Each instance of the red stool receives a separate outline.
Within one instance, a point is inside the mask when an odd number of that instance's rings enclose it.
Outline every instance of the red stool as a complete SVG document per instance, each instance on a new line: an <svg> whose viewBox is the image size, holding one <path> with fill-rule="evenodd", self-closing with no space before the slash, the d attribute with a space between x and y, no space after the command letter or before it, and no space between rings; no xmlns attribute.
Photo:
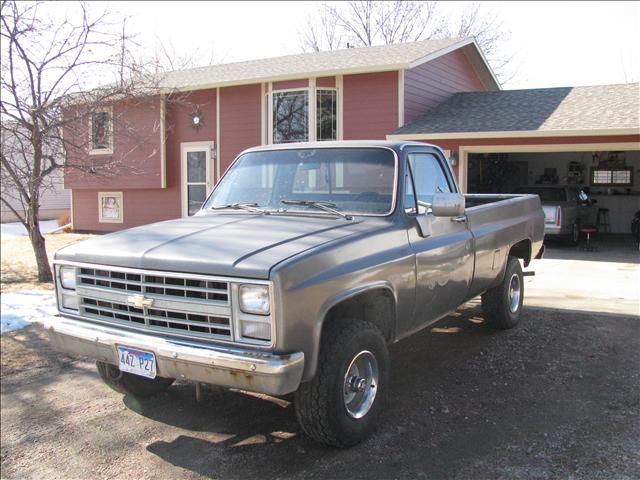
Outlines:
<svg viewBox="0 0 640 480"><path fill-rule="evenodd" d="M597 247L592 245L591 244L591 235L594 235L598 233L597 227L593 226L584 226L580 228L580 232L586 235L586 242L582 250L589 251L597 251Z"/></svg>

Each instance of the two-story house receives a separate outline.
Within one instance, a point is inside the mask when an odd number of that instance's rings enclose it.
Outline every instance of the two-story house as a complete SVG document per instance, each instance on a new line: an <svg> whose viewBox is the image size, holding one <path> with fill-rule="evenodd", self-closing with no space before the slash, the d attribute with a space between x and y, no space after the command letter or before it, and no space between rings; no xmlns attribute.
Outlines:
<svg viewBox="0 0 640 480"><path fill-rule="evenodd" d="M161 81L161 94L144 102L124 102L108 105L93 114L86 128L91 140L87 146L72 153L76 158L97 167L88 172L68 171L64 185L72 191L72 221L77 231L109 231L192 214L199 208L208 193L240 152L255 145L288 142L363 139L383 139L456 93L500 90L500 86L474 38L432 40L412 43L303 54L169 72ZM100 175L101 165L109 164L110 158L123 167L107 175ZM114 118L126 118L128 127L121 126Z"/></svg>

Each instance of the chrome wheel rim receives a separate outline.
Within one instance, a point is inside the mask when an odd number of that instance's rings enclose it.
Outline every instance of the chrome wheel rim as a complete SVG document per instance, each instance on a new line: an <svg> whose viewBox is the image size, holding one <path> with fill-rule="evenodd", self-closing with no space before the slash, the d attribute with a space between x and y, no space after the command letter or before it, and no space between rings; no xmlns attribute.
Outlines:
<svg viewBox="0 0 640 480"><path fill-rule="evenodd" d="M379 371L377 361L374 355L369 351L361 351L352 359L344 377L343 390L343 399L345 408L349 416L356 419L364 417L370 410L373 404L377 394L379 375Z"/></svg>
<svg viewBox="0 0 640 480"><path fill-rule="evenodd" d="M521 293L521 285L520 278L517 274L513 274L510 280L509 285L509 290L508 294L509 298L509 307L511 312L515 313L519 308Z"/></svg>

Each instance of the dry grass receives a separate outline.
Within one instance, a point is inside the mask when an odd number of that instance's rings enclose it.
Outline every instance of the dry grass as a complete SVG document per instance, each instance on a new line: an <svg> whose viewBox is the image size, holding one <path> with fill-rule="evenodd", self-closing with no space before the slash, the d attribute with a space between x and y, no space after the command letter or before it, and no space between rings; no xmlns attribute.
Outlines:
<svg viewBox="0 0 640 480"><path fill-rule="evenodd" d="M28 237L20 237L1 240L0 262L0 292L39 289L53 289L53 283L40 283L37 279L37 269L32 247ZM91 237L93 235L66 233L45 235L47 251L50 263L56 250L66 245Z"/></svg>

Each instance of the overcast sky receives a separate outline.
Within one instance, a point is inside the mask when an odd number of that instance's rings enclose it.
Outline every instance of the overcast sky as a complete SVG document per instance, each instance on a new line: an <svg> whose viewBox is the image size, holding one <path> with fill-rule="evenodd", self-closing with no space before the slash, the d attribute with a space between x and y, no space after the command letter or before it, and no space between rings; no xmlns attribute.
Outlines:
<svg viewBox="0 0 640 480"><path fill-rule="evenodd" d="M640 80L640 2L483 2L483 8L502 19L504 25L511 33L505 48L514 55L515 77L503 86L508 89L622 83ZM186 55L197 49L197 56L205 62L213 55L214 60L228 62L300 53L298 32L304 27L306 17L318 9L320 2L176 2L125 2L111 3L109 7L132 17L128 22L128 30L139 35L138 40L148 50L154 50L157 36L165 45L170 45L178 55ZM464 2L441 2L439 7L446 11L456 11L468 4Z"/></svg>

